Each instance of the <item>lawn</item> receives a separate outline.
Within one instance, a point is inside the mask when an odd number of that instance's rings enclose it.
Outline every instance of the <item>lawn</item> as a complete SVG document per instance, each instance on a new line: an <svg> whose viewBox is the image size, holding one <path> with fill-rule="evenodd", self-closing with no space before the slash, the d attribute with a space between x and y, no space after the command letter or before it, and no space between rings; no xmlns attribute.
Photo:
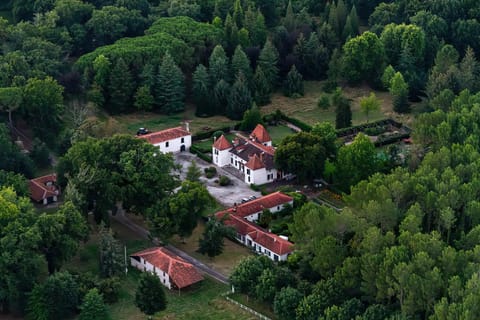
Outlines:
<svg viewBox="0 0 480 320"><path fill-rule="evenodd" d="M273 320L278 319L276 315L274 313L271 307L267 304L262 302L255 299L249 298L246 295L242 294L237 293L233 294L230 294L229 297L234 300L241 303L242 304L249 307L254 310L268 317Z"/></svg>
<svg viewBox="0 0 480 320"><path fill-rule="evenodd" d="M160 320L175 319L222 320L236 319L245 320L255 319L254 317L224 299L221 295L229 290L229 286L217 282L207 276L204 281L180 293L176 291L166 291L168 302L167 309L157 314L154 319ZM136 269L130 267L128 275L121 278L121 285L119 301L108 306L113 320L142 320L146 318L134 304L134 298L140 272ZM88 241L81 246L77 255L65 265L63 269L83 273L89 272L97 275L99 271L98 260L99 252L98 245L99 239L98 228L92 224L92 233ZM147 240L141 239L124 226L112 220L111 225L115 235L127 248L127 255L153 245Z"/></svg>
<svg viewBox="0 0 480 320"><path fill-rule="evenodd" d="M216 257L210 258L197 252L199 239L202 237L202 234L205 229L205 223L200 221L197 227L189 238L183 243L182 239L176 236L171 239L171 243L176 247L192 256L208 266L213 268L226 275L230 275L234 267L243 259L253 254L251 250L235 242L225 239L224 245L225 244L223 253Z"/></svg>
<svg viewBox="0 0 480 320"><path fill-rule="evenodd" d="M282 125L278 125L276 126L269 126L266 128L272 140L274 146L277 146L285 137L293 134L294 132L289 127Z"/></svg>
<svg viewBox="0 0 480 320"><path fill-rule="evenodd" d="M318 99L324 92L322 88L324 82L314 81L305 81L305 96L296 99L285 97L280 93L275 93L270 104L261 108L262 114L268 114L274 112L278 109L287 115L298 119L308 124L313 125L318 122L329 121L335 124L335 112L333 107L323 110L317 106ZM370 114L368 120L373 121L391 117L400 122L408 124L412 121L411 115L399 115L393 112L392 101L391 95L387 92L373 90L364 85L359 87L346 87L342 89L345 95L352 100L352 121L354 125L367 122L367 116L360 111L359 101L362 97L368 96L371 91L374 91L377 96L381 101L381 110L374 112Z"/></svg>
<svg viewBox="0 0 480 320"><path fill-rule="evenodd" d="M135 134L140 127L145 127L152 131L156 131L174 127L181 126L186 121L190 121L190 129L193 134L197 134L203 132L236 124L237 123L223 116L216 116L205 118L196 117L194 107L190 105L184 112L178 114L166 115L149 112L127 114L114 116L107 120L113 122L112 125L118 133Z"/></svg>

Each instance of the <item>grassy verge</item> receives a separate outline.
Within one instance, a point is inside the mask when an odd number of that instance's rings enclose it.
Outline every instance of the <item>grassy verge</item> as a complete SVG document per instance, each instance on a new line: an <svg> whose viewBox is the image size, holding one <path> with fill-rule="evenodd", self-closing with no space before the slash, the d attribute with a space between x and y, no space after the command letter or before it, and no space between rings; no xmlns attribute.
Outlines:
<svg viewBox="0 0 480 320"><path fill-rule="evenodd" d="M199 141L194 142L194 144L203 150L209 150L210 154L212 151L212 146L214 142L212 137L211 139L206 139ZM226 139L231 142L235 137L235 134L231 133L227 133L229 134L225 134Z"/></svg>
<svg viewBox="0 0 480 320"><path fill-rule="evenodd" d="M273 320L278 319L269 305L260 301L250 298L243 294L236 293L234 294L229 295L230 298L244 305L249 307L254 310L268 317Z"/></svg>

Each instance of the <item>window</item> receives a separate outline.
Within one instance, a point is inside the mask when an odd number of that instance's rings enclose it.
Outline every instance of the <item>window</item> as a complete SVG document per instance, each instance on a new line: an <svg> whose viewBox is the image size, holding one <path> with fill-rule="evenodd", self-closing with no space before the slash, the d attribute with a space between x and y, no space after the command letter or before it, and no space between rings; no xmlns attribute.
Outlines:
<svg viewBox="0 0 480 320"><path fill-rule="evenodd" d="M250 169L247 169L247 174L250 175Z"/></svg>
<svg viewBox="0 0 480 320"><path fill-rule="evenodd" d="M274 261L278 261L279 259L278 255L274 254L273 257L274 255Z"/></svg>
<svg viewBox="0 0 480 320"><path fill-rule="evenodd" d="M184 143L184 137L181 138L181 143Z"/></svg>
<svg viewBox="0 0 480 320"><path fill-rule="evenodd" d="M233 164L233 158L231 158L231 164Z"/></svg>
<svg viewBox="0 0 480 320"><path fill-rule="evenodd" d="M250 182L250 176L248 176L248 182Z"/></svg>
<svg viewBox="0 0 480 320"><path fill-rule="evenodd" d="M169 144L168 140L165 144L165 145L168 149L169 146Z"/></svg>
<svg viewBox="0 0 480 320"><path fill-rule="evenodd" d="M216 148L215 150L215 154L218 155L219 153L219 152Z"/></svg>

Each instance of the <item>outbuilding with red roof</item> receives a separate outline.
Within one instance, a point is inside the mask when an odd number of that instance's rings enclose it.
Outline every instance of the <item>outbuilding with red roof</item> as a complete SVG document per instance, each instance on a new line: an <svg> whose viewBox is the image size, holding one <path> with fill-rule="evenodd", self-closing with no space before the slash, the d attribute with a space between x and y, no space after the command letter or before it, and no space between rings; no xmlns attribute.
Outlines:
<svg viewBox="0 0 480 320"><path fill-rule="evenodd" d="M153 145L158 147L162 153L175 153L184 151L188 150L191 146L192 142L192 138L191 133L187 130L181 127L177 127L142 135L137 136L138 138L146 140L149 143Z"/></svg>
<svg viewBox="0 0 480 320"><path fill-rule="evenodd" d="M29 190L31 199L38 203L41 203L45 205L54 202L58 202L58 197L60 193L60 190L56 184L57 180L56 174L51 174L40 177L38 177L29 181Z"/></svg>
<svg viewBox="0 0 480 320"><path fill-rule="evenodd" d="M131 265L144 272L150 272L158 276L163 285L170 289L183 289L203 280L203 277L194 266L164 247L153 247L130 255L130 259Z"/></svg>
<svg viewBox="0 0 480 320"><path fill-rule="evenodd" d="M287 205L293 205L293 198L280 192L276 192L269 195L235 206L223 211L216 213L216 218L222 221L225 225L233 227L236 232L236 240L248 247L252 248L256 253L264 255L275 261L286 261L288 255L293 252L293 244L285 237L274 234L258 226L253 222L257 221L264 210L268 210L274 213L283 209Z"/></svg>

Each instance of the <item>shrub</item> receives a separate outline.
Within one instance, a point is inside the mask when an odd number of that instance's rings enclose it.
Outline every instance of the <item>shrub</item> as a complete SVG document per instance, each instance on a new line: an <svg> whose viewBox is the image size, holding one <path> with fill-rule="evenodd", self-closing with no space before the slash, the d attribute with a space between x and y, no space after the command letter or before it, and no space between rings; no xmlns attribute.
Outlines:
<svg viewBox="0 0 480 320"><path fill-rule="evenodd" d="M212 136L212 137L216 139L220 137L220 136L224 134L225 133L221 130L218 130L214 132Z"/></svg>
<svg viewBox="0 0 480 320"><path fill-rule="evenodd" d="M219 185L222 186L226 186L230 184L231 182L230 178L226 176L220 176L219 181Z"/></svg>
<svg viewBox="0 0 480 320"><path fill-rule="evenodd" d="M118 277L112 277L110 278L102 279L98 284L98 289L99 291L103 296L105 302L111 304L109 303L114 303L118 301L120 290L121 285L120 280Z"/></svg>
<svg viewBox="0 0 480 320"><path fill-rule="evenodd" d="M210 179L214 177L217 173L217 172L216 168L211 166L212 167L205 168L204 170L206 178Z"/></svg>
<svg viewBox="0 0 480 320"><path fill-rule="evenodd" d="M322 94L318 100L317 102L317 106L320 108L325 110L329 108L330 106L330 101L329 97L325 94Z"/></svg>

